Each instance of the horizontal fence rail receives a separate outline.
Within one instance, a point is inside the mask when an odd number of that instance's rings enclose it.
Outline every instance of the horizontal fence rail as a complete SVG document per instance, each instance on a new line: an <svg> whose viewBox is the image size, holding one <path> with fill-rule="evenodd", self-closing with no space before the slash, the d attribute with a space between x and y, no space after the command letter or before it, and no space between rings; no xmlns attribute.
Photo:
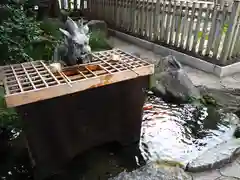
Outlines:
<svg viewBox="0 0 240 180"><path fill-rule="evenodd" d="M143 38L149 41L155 42L162 45L205 59L221 65L225 65L236 60L240 57L240 4L239 0L225 2L225 3L215 5L214 2L200 1L180 1L158 0L88 0L88 13L92 18L105 20L110 25L115 28L135 36Z"/></svg>

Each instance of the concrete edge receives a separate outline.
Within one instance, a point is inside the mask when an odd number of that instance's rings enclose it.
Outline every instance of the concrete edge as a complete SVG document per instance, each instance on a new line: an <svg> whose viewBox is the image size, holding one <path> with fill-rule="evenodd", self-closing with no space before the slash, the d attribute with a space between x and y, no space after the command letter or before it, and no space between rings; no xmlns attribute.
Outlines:
<svg viewBox="0 0 240 180"><path fill-rule="evenodd" d="M147 50L153 51L154 53L159 54L163 56L172 55L174 56L182 63L203 71L213 74L219 77L229 76L238 72L240 72L240 63L237 63L223 67L216 65L206 61L200 59L169 48L150 42L130 35L123 33L119 31L115 30L109 28L109 34L113 35L125 41L129 42Z"/></svg>
<svg viewBox="0 0 240 180"><path fill-rule="evenodd" d="M237 159L240 155L240 146L238 149L237 147L233 153L228 156L230 157L226 158L220 159L212 164L211 163L202 165L202 166L193 167L189 167L189 162L187 165L185 169L187 172L198 173L196 172L201 172L214 169L219 169L225 166L226 165L231 163Z"/></svg>

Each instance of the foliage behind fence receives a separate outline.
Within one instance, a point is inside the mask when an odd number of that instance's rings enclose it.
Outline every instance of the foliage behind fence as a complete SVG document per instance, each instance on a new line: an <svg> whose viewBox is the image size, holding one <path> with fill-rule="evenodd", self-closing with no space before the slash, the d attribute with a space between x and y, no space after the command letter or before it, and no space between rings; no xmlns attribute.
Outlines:
<svg viewBox="0 0 240 180"><path fill-rule="evenodd" d="M210 60L218 64L223 65L229 64L239 58L240 54L240 15L240 2L236 0L232 4L225 3L222 5L214 5L214 2L198 1L193 1L189 2L183 1L155 0L88 0L88 11L92 18L104 20L113 27L136 36L173 48L177 50L192 54L192 55Z"/></svg>

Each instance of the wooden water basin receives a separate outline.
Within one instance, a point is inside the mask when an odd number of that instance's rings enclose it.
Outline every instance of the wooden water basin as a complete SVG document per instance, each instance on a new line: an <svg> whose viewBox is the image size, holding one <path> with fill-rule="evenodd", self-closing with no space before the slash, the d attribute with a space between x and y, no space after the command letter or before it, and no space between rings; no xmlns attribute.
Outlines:
<svg viewBox="0 0 240 180"><path fill-rule="evenodd" d="M154 71L153 65L118 49L115 49L107 51L97 52L93 54L94 63L68 67L64 67L61 72L52 72L48 65L42 61L36 61L13 65L4 67L5 80L4 83L6 94L5 98L8 107L15 107L20 116L22 117L24 129L32 156L36 164L36 171L39 177L44 178L58 171L67 163L78 154L91 148L106 143L116 141L124 145L139 141L140 137L142 110L145 97L143 89L148 87L149 77ZM117 54L121 59L121 61L113 61L111 58L113 54Z"/></svg>

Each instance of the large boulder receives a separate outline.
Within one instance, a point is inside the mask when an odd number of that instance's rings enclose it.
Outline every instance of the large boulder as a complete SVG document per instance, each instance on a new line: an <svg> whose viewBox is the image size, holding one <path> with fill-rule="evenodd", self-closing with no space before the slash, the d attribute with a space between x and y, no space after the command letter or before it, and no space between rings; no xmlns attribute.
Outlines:
<svg viewBox="0 0 240 180"><path fill-rule="evenodd" d="M201 97L199 90L195 87L183 69L181 64L178 62L174 56L169 55L169 56L162 58L162 59L155 62L155 72L152 78L151 83L151 89L155 94L156 95L161 97L166 101L174 101L174 102L178 101L178 102L182 101L184 102L189 100L189 98L200 99Z"/></svg>
<svg viewBox="0 0 240 180"><path fill-rule="evenodd" d="M108 30L107 25L105 21L97 20L92 20L87 23L89 28L90 32L97 31L98 31L102 32L105 37L107 36L108 32Z"/></svg>

